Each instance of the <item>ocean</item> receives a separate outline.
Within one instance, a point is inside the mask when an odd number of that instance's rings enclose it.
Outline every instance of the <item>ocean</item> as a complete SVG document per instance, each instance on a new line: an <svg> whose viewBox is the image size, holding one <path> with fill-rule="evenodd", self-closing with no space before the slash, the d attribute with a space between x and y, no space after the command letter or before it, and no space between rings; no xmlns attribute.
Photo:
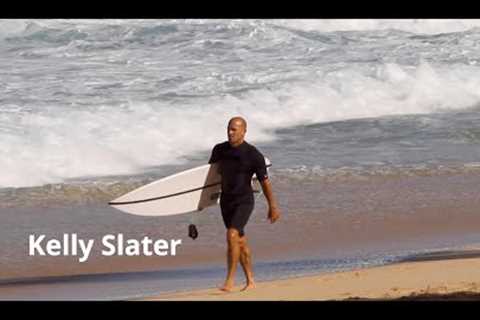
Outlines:
<svg viewBox="0 0 480 320"><path fill-rule="evenodd" d="M270 177L283 214L280 221L272 225L266 221L266 200L257 196L255 210L246 230L252 247L257 279L266 280L390 263L409 255L479 243L480 130L480 20L135 20L44 20L0 20L0 218L2 247L0 257L0 299L126 299L164 292L220 285L225 273L225 233L218 206L190 214L162 218L131 216L107 206L108 201L160 177L206 163L214 144L225 141L227 120L238 114L248 121L247 139L272 161ZM180 238L184 241L176 257L106 257L96 254L83 264L73 257L32 257L28 255L28 236L35 233L59 238L67 232L98 240L107 233L122 233L131 237ZM187 226L196 222L200 235L195 241L187 237Z"/></svg>

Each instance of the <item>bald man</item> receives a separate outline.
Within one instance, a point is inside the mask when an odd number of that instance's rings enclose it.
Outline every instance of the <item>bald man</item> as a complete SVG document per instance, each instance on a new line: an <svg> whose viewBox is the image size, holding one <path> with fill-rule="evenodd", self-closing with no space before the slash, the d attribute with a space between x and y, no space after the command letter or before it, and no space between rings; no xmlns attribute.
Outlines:
<svg viewBox="0 0 480 320"><path fill-rule="evenodd" d="M250 289L255 287L252 266L251 252L247 242L244 229L254 208L254 198L251 183L252 176L255 173L261 185L269 205L268 218L272 224L279 219L280 213L267 173L265 158L255 147L244 140L247 129L247 122L241 117L233 117L228 123L227 131L228 141L218 144L213 148L209 163L219 162L219 170L222 177L222 190L220 202L222 217L227 231L226 235L228 248L227 253L227 276L224 284L219 290L230 292L234 286L237 263L240 261L246 277L246 285L242 290Z"/></svg>

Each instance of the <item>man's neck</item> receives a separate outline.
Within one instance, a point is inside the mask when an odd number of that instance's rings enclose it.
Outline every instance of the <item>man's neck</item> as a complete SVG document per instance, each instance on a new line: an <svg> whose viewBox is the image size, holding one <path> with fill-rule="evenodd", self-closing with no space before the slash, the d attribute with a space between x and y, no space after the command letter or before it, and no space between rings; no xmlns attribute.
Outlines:
<svg viewBox="0 0 480 320"><path fill-rule="evenodd" d="M230 144L231 146L235 148L238 147L244 143L244 140L243 140L239 142L238 142L235 144Z"/></svg>

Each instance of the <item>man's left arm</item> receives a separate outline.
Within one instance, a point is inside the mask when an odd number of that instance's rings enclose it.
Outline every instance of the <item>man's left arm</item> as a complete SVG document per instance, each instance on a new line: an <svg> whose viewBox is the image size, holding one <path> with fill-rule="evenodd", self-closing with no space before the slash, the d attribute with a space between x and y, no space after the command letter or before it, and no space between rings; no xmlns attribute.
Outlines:
<svg viewBox="0 0 480 320"><path fill-rule="evenodd" d="M263 192L268 202L269 207L268 212L268 219L269 219L272 224L280 218L280 212L275 196L274 196L271 184L269 178L264 178L260 183L262 187Z"/></svg>
<svg viewBox="0 0 480 320"><path fill-rule="evenodd" d="M258 150L253 155L255 171L256 176L262 187L263 192L268 202L269 209L268 210L268 218L272 224L273 223L280 218L280 211L275 197L273 193L272 185L268 176L267 166L266 165L265 158Z"/></svg>

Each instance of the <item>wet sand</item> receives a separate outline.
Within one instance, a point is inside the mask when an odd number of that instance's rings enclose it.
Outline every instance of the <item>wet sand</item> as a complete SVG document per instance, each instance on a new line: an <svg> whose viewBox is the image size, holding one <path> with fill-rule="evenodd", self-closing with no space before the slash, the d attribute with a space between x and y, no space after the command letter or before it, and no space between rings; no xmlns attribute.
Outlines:
<svg viewBox="0 0 480 320"><path fill-rule="evenodd" d="M385 266L360 269L344 272L337 272L313 276L262 282L257 283L257 288L241 292L242 285L238 284L231 293L224 293L215 288L201 290L160 295L146 298L145 300L189 300L244 301L273 300L277 301L304 300L406 300L480 300L480 249L470 249L468 250L438 252L434 254L421 255L410 257L399 263Z"/></svg>
<svg viewBox="0 0 480 320"><path fill-rule="evenodd" d="M276 177L274 183L282 210L282 219L273 225L266 221L266 202L260 198L248 226L248 234L255 266L262 266L257 274L259 281L311 274L316 272L337 270L357 259L380 261L389 257L448 248L461 248L466 244L480 242L478 228L480 221L478 210L480 199L477 192L480 174L444 174L430 176L372 177L342 181L294 180L290 177ZM0 295L4 298L58 298L58 288L48 283L57 277L78 279L73 287L62 281L65 297L73 299L128 299L133 296L149 296L161 292L178 291L217 285L199 273L187 279L165 283L172 270L191 268L212 268L211 277L223 277L226 251L225 230L216 207L196 218L200 235L195 241L187 237L187 227L192 221L189 215L174 216L162 219L121 214L103 203L95 205L30 207L26 206L0 210L3 224L10 226L0 236L6 250L2 255L2 269L0 273ZM125 238L140 239L145 236L155 239L184 239L177 256L158 257L139 256L131 257L121 256L109 257L101 255L101 236L123 233ZM66 233L75 233L85 239L95 239L95 246L88 262L79 263L76 256L28 256L28 235L33 234L45 234L47 238L59 238ZM313 289L311 296L251 296L247 294L246 299L322 299L323 295L317 295ZM138 278L134 273L149 273ZM221 299L236 299L235 294ZM104 287L101 296L96 287ZM292 262L307 261L305 265ZM260 292L264 284L259 282ZM300 273L299 268L308 272Z"/></svg>

